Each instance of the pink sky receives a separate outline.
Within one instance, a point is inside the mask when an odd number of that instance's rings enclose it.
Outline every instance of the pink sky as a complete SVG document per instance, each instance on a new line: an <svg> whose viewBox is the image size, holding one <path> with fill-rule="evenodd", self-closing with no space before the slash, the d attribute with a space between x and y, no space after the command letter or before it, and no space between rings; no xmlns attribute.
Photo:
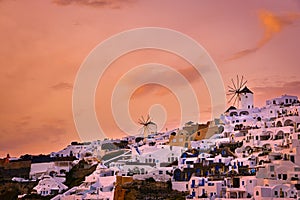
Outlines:
<svg viewBox="0 0 300 200"><path fill-rule="evenodd" d="M300 41L300 5L297 0L283 1L240 1L236 0L222 1L150 1L130 0L126 1L100 0L87 1L83 0L57 0L53 1L25 0L0 0L0 60L1 72L0 87L1 91L0 134L0 158L9 153L14 156L27 153L36 154L60 150L72 141L79 140L72 117L72 89L75 78L81 64L95 46L112 35L129 29L152 26L173 29L190 36L206 49L220 70L225 86L229 84L231 78L238 74L246 76L248 86L255 94L255 105L262 106L266 99L285 94L300 95L299 63ZM209 94L201 76L195 74L189 63L172 54L155 50L146 50L131 53L122 57L112 64L99 83L96 98L96 107L99 121L109 137L121 137L121 132L115 124L109 107L112 88L121 75L135 66L150 62L162 63L171 66L185 76L192 84L197 93L204 121L210 118ZM180 113L176 99L167 89L156 85L149 85L136 90L130 102L131 117L137 121L140 115L145 115L152 104L159 103L164 104L168 114L166 127L171 128L178 125Z"/></svg>

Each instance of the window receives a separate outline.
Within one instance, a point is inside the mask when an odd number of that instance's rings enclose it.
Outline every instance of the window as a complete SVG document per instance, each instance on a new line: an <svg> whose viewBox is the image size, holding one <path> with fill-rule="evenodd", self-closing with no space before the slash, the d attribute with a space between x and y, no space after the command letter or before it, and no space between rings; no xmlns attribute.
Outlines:
<svg viewBox="0 0 300 200"><path fill-rule="evenodd" d="M163 171L160 170L159 173L160 175L163 174Z"/></svg>
<svg viewBox="0 0 300 200"><path fill-rule="evenodd" d="M270 171L273 172L274 170L274 166L270 166Z"/></svg>
<svg viewBox="0 0 300 200"><path fill-rule="evenodd" d="M281 174L278 174L278 179L281 179Z"/></svg>
<svg viewBox="0 0 300 200"><path fill-rule="evenodd" d="M278 195L278 191L274 191L274 195L277 196Z"/></svg>
<svg viewBox="0 0 300 200"><path fill-rule="evenodd" d="M244 181L242 181L242 185L244 185Z"/></svg>
<svg viewBox="0 0 300 200"><path fill-rule="evenodd" d="M270 113L272 114L273 112L271 109Z"/></svg>
<svg viewBox="0 0 300 200"><path fill-rule="evenodd" d="M245 98L248 98L248 96L245 96Z"/></svg>
<svg viewBox="0 0 300 200"><path fill-rule="evenodd" d="M256 196L259 196L259 191L256 191Z"/></svg>
<svg viewBox="0 0 300 200"><path fill-rule="evenodd" d="M287 180L287 174L283 174L283 180Z"/></svg>
<svg viewBox="0 0 300 200"><path fill-rule="evenodd" d="M252 183L252 180L250 180L249 183Z"/></svg>

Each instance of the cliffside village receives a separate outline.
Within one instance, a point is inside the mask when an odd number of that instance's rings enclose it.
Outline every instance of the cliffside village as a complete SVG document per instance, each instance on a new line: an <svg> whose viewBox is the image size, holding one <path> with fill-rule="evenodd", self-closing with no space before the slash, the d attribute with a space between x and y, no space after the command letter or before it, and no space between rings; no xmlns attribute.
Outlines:
<svg viewBox="0 0 300 200"><path fill-rule="evenodd" d="M151 178L158 182L170 182L173 190L188 192L186 199L253 199L257 200L286 199L300 199L300 119L299 115L300 103L297 96L285 95L268 100L264 106L259 108L253 104L253 92L245 86L240 92L239 105L235 107L231 106L218 118L203 124L187 122L183 127L161 133L154 131L142 136L130 136L115 140L107 139L81 143L73 142L65 148L44 157L34 157L26 158L26 155L17 159L8 157L0 161L0 171L4 178L9 178L18 182L24 182L37 181L36 185L31 192L43 196L52 195L52 200L87 199L101 199L106 200L123 199L126 191L122 188L122 184L136 180L145 180ZM95 170L73 187L65 186L66 176L73 167L80 165L95 166ZM17 165L23 161L25 168L20 171ZM5 177L4 173L10 170L9 176ZM19 198L23 197L27 194L20 194Z"/></svg>

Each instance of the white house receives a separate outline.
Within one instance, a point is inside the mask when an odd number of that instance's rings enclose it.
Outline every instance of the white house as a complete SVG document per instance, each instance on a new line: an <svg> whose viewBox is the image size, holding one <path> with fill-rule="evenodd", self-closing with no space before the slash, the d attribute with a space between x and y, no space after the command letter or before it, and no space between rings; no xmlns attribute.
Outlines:
<svg viewBox="0 0 300 200"><path fill-rule="evenodd" d="M219 198L223 196L222 190L224 187L224 181L210 181L206 178L202 177L191 177L191 178L188 184L188 189L190 193L189 197L187 198L195 199L199 199L206 198L213 199L218 197Z"/></svg>
<svg viewBox="0 0 300 200"><path fill-rule="evenodd" d="M33 188L34 194L35 192L38 194L42 196L54 195L62 192L67 189L68 189L68 187L62 183L58 181L50 176L44 176L38 183L38 185Z"/></svg>

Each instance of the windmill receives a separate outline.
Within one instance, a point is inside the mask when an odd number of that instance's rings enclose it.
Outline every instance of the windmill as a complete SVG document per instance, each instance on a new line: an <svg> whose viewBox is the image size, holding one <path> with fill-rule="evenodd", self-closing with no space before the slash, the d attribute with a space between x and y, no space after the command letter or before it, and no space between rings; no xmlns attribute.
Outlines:
<svg viewBox="0 0 300 200"><path fill-rule="evenodd" d="M157 125L153 122L152 122L150 117L148 114L146 121L145 119L142 115L141 117L138 121L139 124L143 126L142 127L139 131L142 136L147 137L149 135L157 132Z"/></svg>
<svg viewBox="0 0 300 200"><path fill-rule="evenodd" d="M232 85L228 85L228 91L227 95L230 96L228 103L232 103L233 100L233 105L234 107L237 103L237 107L239 107L239 104L241 100L241 97L242 91L247 82L248 81L244 80L244 76L243 76L240 78L237 74L236 81L233 79L231 79Z"/></svg>

